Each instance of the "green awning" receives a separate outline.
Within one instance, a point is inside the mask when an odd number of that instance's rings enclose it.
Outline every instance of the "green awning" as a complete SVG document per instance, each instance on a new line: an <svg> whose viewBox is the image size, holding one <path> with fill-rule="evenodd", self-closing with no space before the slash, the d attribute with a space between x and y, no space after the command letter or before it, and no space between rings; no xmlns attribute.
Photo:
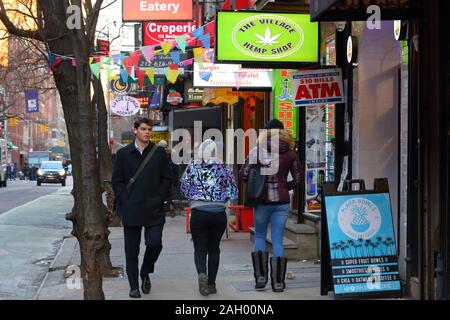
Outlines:
<svg viewBox="0 0 450 320"><path fill-rule="evenodd" d="M11 149L18 150L19 148L11 142L9 141L7 141L7 146Z"/></svg>

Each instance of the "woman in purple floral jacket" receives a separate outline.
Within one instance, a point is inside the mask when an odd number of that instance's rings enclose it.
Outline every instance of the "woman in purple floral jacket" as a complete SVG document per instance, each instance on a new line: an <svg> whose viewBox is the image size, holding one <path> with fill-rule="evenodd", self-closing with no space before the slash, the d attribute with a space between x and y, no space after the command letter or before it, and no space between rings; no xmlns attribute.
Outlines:
<svg viewBox="0 0 450 320"><path fill-rule="evenodd" d="M238 190L233 173L230 167L223 163L216 154L221 153L223 146L220 142L215 142L211 139L207 139L199 146L199 161L191 161L181 179L181 183L180 190L183 195L190 200L191 213L190 224L190 228L194 245L194 259L198 275L199 290L201 294L205 296L217 292L216 287L216 278L218 270L220 257L220 242L226 228L227 221L226 212L226 202L237 197Z"/></svg>

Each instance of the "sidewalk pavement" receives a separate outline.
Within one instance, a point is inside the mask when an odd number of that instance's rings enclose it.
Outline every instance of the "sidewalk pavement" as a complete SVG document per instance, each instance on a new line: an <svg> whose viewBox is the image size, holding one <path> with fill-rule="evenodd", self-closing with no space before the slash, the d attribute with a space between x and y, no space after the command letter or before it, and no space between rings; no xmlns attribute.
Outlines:
<svg viewBox="0 0 450 320"><path fill-rule="evenodd" d="M253 271L250 255L252 248L249 233L242 233L230 232L228 240L224 237L221 244L221 258L217 281L218 293L204 297L198 292L197 276L194 263L193 246L190 234L185 234L185 217L177 216L173 218L168 217L163 231L163 249L155 268L155 273L151 275L152 289L149 295L142 294L142 300L209 300L213 299L228 300L328 300L333 298L331 292L328 296L320 297L320 265L310 261L288 261L287 272L293 275L293 279L286 279L287 289L282 293L276 293L272 292L269 281L265 291L255 292L254 287ZM83 289L68 289L64 275L68 265L80 265L80 257L77 239L71 236L65 239L43 282L36 295L35 299L42 300L74 300L83 299ZM112 227L109 239L112 247L110 255L113 266L123 268L122 276L114 278L103 278L103 289L107 300L124 300L128 298L129 287L125 272L125 262L123 242L123 229L119 227ZM141 243L140 258L141 263L145 247L143 239Z"/></svg>

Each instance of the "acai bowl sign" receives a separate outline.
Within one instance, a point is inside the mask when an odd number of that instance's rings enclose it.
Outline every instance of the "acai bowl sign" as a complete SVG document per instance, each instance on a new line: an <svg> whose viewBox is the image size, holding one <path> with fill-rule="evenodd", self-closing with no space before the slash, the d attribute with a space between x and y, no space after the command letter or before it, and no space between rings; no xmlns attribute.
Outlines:
<svg viewBox="0 0 450 320"><path fill-rule="evenodd" d="M318 61L318 24L310 22L309 15L302 14L237 12L222 11L218 12L217 23L217 60L221 62L242 62L265 63L271 62L280 63L312 63Z"/></svg>

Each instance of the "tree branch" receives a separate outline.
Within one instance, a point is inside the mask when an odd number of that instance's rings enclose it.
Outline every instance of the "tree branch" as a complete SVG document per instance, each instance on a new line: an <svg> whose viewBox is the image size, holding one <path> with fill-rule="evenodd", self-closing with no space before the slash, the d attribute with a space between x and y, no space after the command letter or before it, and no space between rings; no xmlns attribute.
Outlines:
<svg viewBox="0 0 450 320"><path fill-rule="evenodd" d="M22 37L43 41L43 40L40 34L34 31L30 30L26 30L19 28L16 27L10 19L7 14L7 10L4 5L3 0L0 0L0 20L4 25L9 33L10 33L17 36Z"/></svg>

